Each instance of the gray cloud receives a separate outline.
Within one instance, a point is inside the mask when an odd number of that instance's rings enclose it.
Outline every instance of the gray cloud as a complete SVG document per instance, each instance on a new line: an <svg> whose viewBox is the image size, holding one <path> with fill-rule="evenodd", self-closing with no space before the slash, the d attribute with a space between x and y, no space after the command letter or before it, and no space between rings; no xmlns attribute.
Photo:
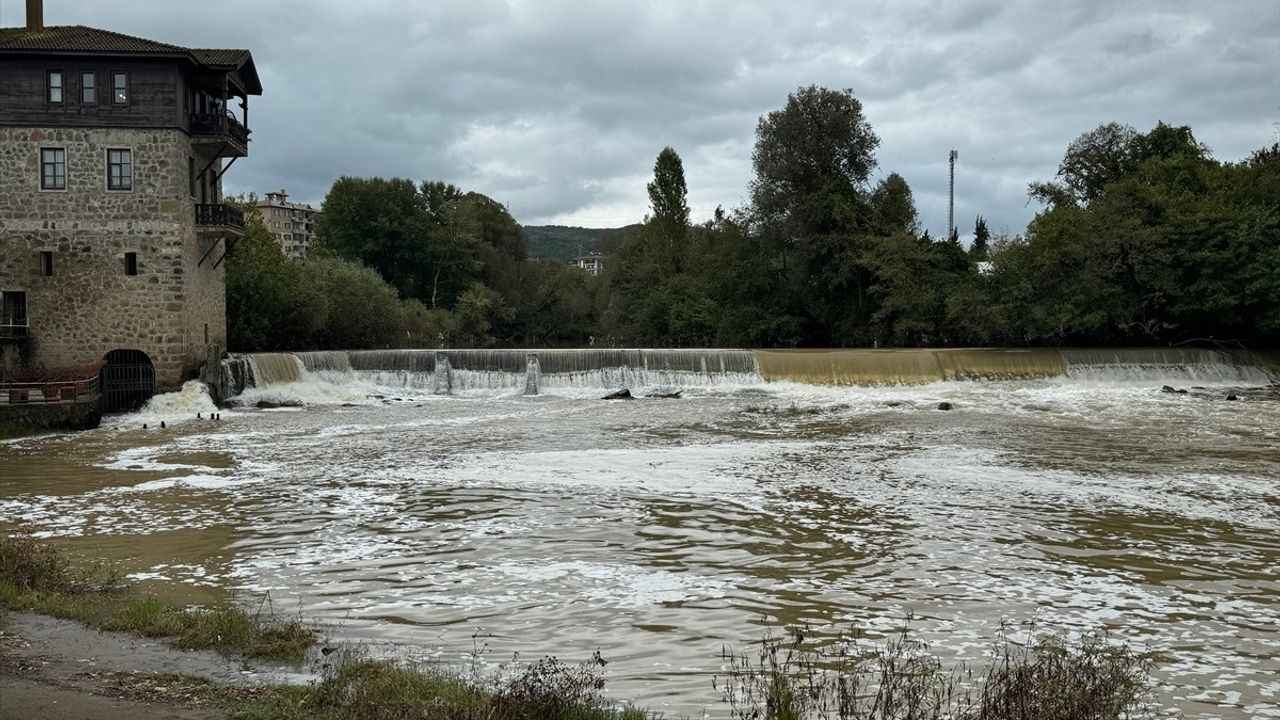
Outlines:
<svg viewBox="0 0 1280 720"><path fill-rule="evenodd" d="M1038 2L750 3L716 0L625 3L511 0L419 3L408 0L304 0L198 2L47 0L47 24L84 24L186 45L245 47L253 50L267 91L251 105L254 150L227 175L233 192L287 187L294 196L317 204L337 175L390 175L447 180L505 201L520 221L618 225L639 220L646 211L645 185L658 150L670 144L683 156L696 217L707 217L716 205L737 206L745 199L755 122L801 84L854 88L881 140L879 175L900 172L914 189L924 226L939 235L946 229L947 150L957 147L957 221L965 231L980 212L996 227L1020 232L1036 209L1026 203L1026 183L1052 175L1066 145L1083 131L1112 120L1148 129L1158 120L1190 125L1221 159L1237 159L1274 140L1280 113L1280 6L1270 2L1173 0ZM22 0L0 0L0 24L22 23Z"/></svg>

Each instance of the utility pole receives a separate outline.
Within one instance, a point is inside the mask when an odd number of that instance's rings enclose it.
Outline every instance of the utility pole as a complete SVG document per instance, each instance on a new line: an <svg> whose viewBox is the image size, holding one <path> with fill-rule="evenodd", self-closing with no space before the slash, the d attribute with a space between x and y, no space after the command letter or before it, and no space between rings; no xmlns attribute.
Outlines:
<svg viewBox="0 0 1280 720"><path fill-rule="evenodd" d="M949 198L948 227L947 239L949 240L954 236L956 231L954 222L955 172L955 166L958 156L957 150L951 149L949 156L950 175Z"/></svg>

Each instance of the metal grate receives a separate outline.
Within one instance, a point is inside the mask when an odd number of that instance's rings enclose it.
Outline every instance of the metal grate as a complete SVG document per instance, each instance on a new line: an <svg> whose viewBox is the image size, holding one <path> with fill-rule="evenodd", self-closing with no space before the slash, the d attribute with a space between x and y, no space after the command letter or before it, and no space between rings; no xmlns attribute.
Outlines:
<svg viewBox="0 0 1280 720"><path fill-rule="evenodd" d="M138 409L155 394L155 375L153 363L145 353L137 350L120 349L108 352L104 358L106 365L102 368L100 385L103 398L103 412L124 412Z"/></svg>

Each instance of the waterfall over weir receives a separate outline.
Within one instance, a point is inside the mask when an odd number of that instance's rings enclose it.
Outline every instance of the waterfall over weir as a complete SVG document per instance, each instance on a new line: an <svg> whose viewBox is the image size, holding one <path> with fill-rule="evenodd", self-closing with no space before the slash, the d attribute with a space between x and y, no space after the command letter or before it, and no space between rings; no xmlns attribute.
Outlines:
<svg viewBox="0 0 1280 720"><path fill-rule="evenodd" d="M933 349L763 350L755 352L763 378L770 380L788 380L802 383L840 385L910 385L952 380L1019 380L1057 378L1088 382L1177 383L1211 382L1216 383L1265 384L1280 379L1280 364L1275 357L1259 353L1179 348L1031 349Z"/></svg>
<svg viewBox="0 0 1280 720"><path fill-rule="evenodd" d="M756 384L762 382L753 352L744 350L692 349L456 350L403 350L321 351L292 353L248 354L227 360L228 364L247 366L243 385L231 388L236 395L246 386L261 387L309 378L340 383L358 379L378 386L411 388L445 395L457 391L512 389L534 396L545 388L568 387L611 389L639 387L673 387Z"/></svg>
<svg viewBox="0 0 1280 720"><path fill-rule="evenodd" d="M775 381L828 385L908 385L957 380L1021 380L1059 378L1081 382L1266 384L1280 379L1280 359L1274 355L1189 348L1112 348L1108 349L962 349L732 350L721 349L417 350L378 350L248 354L225 360L229 395L239 394L246 387L263 387L307 380L319 380L341 385L359 381L381 387L404 388L439 394L481 390L511 390L533 395L550 388L587 388L608 389L653 387L740 386Z"/></svg>

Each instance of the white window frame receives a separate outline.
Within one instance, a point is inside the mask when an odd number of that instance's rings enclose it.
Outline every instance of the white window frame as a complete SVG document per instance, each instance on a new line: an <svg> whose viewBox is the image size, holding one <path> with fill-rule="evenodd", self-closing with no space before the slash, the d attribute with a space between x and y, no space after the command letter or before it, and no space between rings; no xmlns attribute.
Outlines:
<svg viewBox="0 0 1280 720"><path fill-rule="evenodd" d="M133 148L129 147L111 147L104 150L105 164L105 175L104 179L106 192L125 193L133 192L136 182L136 174L134 171L135 165ZM118 188L113 188L111 185L112 181L111 172L112 167L111 156L113 152L128 152L129 183L128 187Z"/></svg>

